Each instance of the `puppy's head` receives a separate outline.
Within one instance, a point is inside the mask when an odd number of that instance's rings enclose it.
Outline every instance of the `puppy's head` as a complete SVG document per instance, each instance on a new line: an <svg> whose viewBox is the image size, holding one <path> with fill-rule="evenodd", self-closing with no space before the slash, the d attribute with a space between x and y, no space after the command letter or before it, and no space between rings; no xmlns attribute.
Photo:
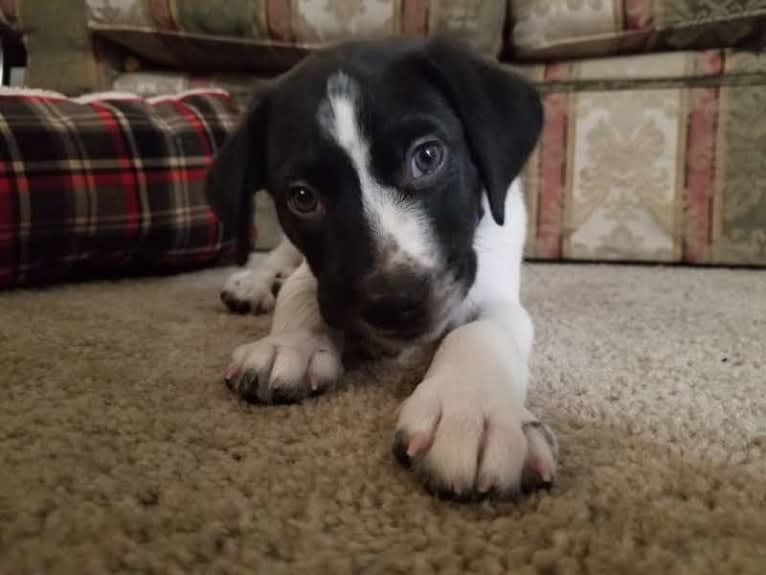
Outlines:
<svg viewBox="0 0 766 575"><path fill-rule="evenodd" d="M302 252L317 279L320 310L329 325L359 331L387 341L406 341L437 333L474 280L477 263L473 236L482 217L503 225L506 194L538 139L543 112L536 91L522 80L447 40L350 42L310 56L257 98L237 131L219 153L210 172L208 186L211 203L220 217L237 231L244 255L248 252L252 194L263 187L273 196L284 232Z"/></svg>

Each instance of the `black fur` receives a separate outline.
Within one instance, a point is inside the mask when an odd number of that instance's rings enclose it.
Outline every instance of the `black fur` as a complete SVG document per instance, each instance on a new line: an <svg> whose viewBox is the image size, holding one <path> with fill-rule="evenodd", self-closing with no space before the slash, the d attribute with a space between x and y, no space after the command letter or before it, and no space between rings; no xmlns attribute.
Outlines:
<svg viewBox="0 0 766 575"><path fill-rule="evenodd" d="M265 141L261 134L268 129L268 101L259 99L254 101L238 127L218 152L208 173L206 185L207 199L214 211L226 228L232 230L237 245L236 256L239 265L244 264L252 250L253 197L256 192L262 189L265 183Z"/></svg>

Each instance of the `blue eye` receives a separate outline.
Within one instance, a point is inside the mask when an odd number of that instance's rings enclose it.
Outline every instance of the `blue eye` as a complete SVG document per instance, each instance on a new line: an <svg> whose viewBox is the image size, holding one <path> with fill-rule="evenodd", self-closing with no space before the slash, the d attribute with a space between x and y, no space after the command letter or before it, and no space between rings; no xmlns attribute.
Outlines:
<svg viewBox="0 0 766 575"><path fill-rule="evenodd" d="M446 148L441 142L435 139L430 139L416 144L412 149L409 155L408 180L416 180L433 175L439 171L444 164L446 156Z"/></svg>

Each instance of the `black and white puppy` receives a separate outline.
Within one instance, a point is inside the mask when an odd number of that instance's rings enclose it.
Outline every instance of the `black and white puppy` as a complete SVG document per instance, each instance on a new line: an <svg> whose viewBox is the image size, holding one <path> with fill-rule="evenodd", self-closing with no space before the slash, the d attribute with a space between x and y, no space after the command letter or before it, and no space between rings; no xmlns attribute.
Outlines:
<svg viewBox="0 0 766 575"><path fill-rule="evenodd" d="M255 100L241 125L218 154L207 181L210 201L221 218L238 229L244 258L249 253L252 192L265 188L272 195L286 239L261 262L229 278L221 297L233 311L275 312L270 336L235 349L226 380L232 390L247 401L266 402L296 401L329 388L340 378L347 354L392 355L438 341L438 347L426 376L400 409L394 437L394 452L436 492L461 497L514 493L525 483L550 483L556 470L556 445L554 435L524 407L534 326L520 302L520 273L527 215L518 175L537 141L542 122L542 106L536 91L520 78L447 40L397 40L344 43L308 57ZM272 292L276 282L283 284L275 301Z"/></svg>

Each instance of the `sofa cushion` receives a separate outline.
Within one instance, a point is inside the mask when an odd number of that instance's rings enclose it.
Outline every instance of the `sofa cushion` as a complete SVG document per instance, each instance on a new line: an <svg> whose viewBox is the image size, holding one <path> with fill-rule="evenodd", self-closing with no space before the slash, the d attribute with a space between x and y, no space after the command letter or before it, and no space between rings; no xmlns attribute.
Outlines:
<svg viewBox="0 0 766 575"><path fill-rule="evenodd" d="M211 158L237 118L229 96L219 91L200 91L146 101L131 95L98 95L72 100L51 92L5 90L0 92L0 288L110 273L161 272L210 264L229 251L230 243L205 200L204 181Z"/></svg>
<svg viewBox="0 0 766 575"><path fill-rule="evenodd" d="M723 2L716 0L509 0L510 21L508 42L518 57L530 59L557 58L571 58L664 49L699 49L732 47L749 43L762 45L766 37L766 0L739 0Z"/></svg>
<svg viewBox="0 0 766 575"><path fill-rule="evenodd" d="M332 42L362 36L447 34L461 38L483 53L495 56L501 48L506 9L505 0L415 0L404 2L400 0L247 0L213 3L206 0L159 1L127 0L117 3L107 0L87 0L89 27L94 34L126 48L149 62L187 71L225 72L230 71L282 71L308 51Z"/></svg>
<svg viewBox="0 0 766 575"><path fill-rule="evenodd" d="M637 261L766 266L766 124L766 54L736 51L705 51L618 57L578 62L556 62L521 69L540 86L544 100L546 120L541 141L526 168L525 179L530 218L527 256L540 259Z"/></svg>
<svg viewBox="0 0 766 575"><path fill-rule="evenodd" d="M28 0L4 0L10 9L13 4L17 28L22 34L27 53L25 84L74 96L105 89L109 82L110 64L103 60L101 52L97 51L87 28L85 2L81 0L67 2L66 9L62 9L60 4L55 2Z"/></svg>

